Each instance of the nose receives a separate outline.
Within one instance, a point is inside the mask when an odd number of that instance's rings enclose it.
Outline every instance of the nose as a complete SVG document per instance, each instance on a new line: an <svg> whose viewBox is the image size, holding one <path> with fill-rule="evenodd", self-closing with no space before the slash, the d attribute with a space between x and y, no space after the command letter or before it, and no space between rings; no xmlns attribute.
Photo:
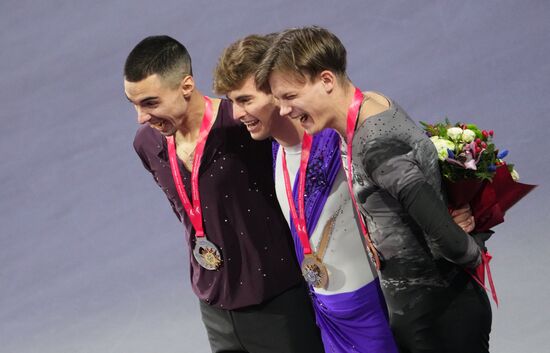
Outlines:
<svg viewBox="0 0 550 353"><path fill-rule="evenodd" d="M144 124L148 122L151 118L151 115L139 107L136 107L136 109L138 116L138 123L140 124Z"/></svg>
<svg viewBox="0 0 550 353"><path fill-rule="evenodd" d="M291 111L291 107L287 104L282 101L280 101L280 115L283 116L289 115Z"/></svg>
<svg viewBox="0 0 550 353"><path fill-rule="evenodd" d="M239 104L233 103L233 119L235 120L239 120L244 117L245 117L246 113L245 109L240 106Z"/></svg>

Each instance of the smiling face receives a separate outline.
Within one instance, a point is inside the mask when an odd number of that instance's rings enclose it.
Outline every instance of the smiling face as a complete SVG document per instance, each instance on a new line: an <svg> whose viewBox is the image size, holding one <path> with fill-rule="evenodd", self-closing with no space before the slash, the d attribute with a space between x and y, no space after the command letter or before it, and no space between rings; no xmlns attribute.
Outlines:
<svg viewBox="0 0 550 353"><path fill-rule="evenodd" d="M174 135L181 126L184 120L188 104L185 98L186 90L183 83L193 79L189 75L182 81L182 85L172 87L161 79L157 74L153 74L138 82L134 82L124 81L125 92L128 99L134 106L138 115L137 119L140 124L148 124L162 134L166 136Z"/></svg>
<svg viewBox="0 0 550 353"><path fill-rule="evenodd" d="M256 140L262 140L274 135L278 126L277 119L283 119L279 114L278 109L272 95L263 92L257 89L253 76L249 76L244 82L244 84L238 89L227 92L227 98L231 100L233 104L233 115L234 119L241 121L247 128L252 138Z"/></svg>
<svg viewBox="0 0 550 353"><path fill-rule="evenodd" d="M277 100L280 107L280 115L286 115L292 119L299 119L302 126L308 134L313 135L328 127L331 119L329 107L331 98L327 91L327 87L321 79L312 80L308 77L303 79L296 74L274 71L269 78L269 84L273 95Z"/></svg>

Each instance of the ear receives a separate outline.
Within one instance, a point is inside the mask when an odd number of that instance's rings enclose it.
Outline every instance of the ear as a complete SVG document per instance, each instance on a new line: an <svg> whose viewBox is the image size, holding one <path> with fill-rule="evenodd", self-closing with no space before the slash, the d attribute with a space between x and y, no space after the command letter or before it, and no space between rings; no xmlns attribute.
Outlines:
<svg viewBox="0 0 550 353"><path fill-rule="evenodd" d="M318 76L324 88L326 93L331 93L334 88L336 84L336 80L337 80L336 76L333 72L328 70L323 70Z"/></svg>
<svg viewBox="0 0 550 353"><path fill-rule="evenodd" d="M180 84L180 88L185 99L186 99L190 98L193 91L194 91L195 85L193 77L190 75L186 75L182 80Z"/></svg>

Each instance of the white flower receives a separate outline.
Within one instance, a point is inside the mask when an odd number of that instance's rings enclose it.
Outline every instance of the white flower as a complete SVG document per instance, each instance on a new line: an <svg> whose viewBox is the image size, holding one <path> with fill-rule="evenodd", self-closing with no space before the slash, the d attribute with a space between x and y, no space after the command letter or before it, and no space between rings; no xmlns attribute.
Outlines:
<svg viewBox="0 0 550 353"><path fill-rule="evenodd" d="M457 127L454 127L447 129L447 134L450 139L454 141L458 141L461 138L463 131L461 128Z"/></svg>
<svg viewBox="0 0 550 353"><path fill-rule="evenodd" d="M510 173L512 177L513 180L517 182L518 180L519 182L519 174L514 168L511 173Z"/></svg>
<svg viewBox="0 0 550 353"><path fill-rule="evenodd" d="M473 141L474 140L476 136L475 132L469 129L465 129L462 133L462 139L465 143L469 143Z"/></svg>
<svg viewBox="0 0 550 353"><path fill-rule="evenodd" d="M441 138L438 136L432 136L430 138L436 148L438 155L439 159L441 160L445 160L448 156L448 149L453 150L455 149L454 143L446 139Z"/></svg>

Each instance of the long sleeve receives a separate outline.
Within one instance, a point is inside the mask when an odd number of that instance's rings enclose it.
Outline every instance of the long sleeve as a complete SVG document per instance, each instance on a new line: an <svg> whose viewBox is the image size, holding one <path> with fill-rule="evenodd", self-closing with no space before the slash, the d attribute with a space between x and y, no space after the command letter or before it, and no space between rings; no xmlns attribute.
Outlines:
<svg viewBox="0 0 550 353"><path fill-rule="evenodd" d="M141 148L141 144L140 139L137 137L141 130L138 130L133 146L142 163L144 167L152 176L158 186L163 190L165 189L160 184L158 178L155 174L154 170L150 166L148 158L145 153L145 151ZM166 195L169 202L174 213L177 217L180 222L182 222L181 217L176 208L174 203L171 198Z"/></svg>
<svg viewBox="0 0 550 353"><path fill-rule="evenodd" d="M401 204L403 208L421 228L427 238L427 243L434 255L438 255L454 263L468 267L476 267L480 261L480 249L475 240L461 229L453 220L448 212L447 207L430 184L415 160L410 146L396 139L384 139L380 138L369 141L362 159L363 166L374 183L387 192Z"/></svg>

